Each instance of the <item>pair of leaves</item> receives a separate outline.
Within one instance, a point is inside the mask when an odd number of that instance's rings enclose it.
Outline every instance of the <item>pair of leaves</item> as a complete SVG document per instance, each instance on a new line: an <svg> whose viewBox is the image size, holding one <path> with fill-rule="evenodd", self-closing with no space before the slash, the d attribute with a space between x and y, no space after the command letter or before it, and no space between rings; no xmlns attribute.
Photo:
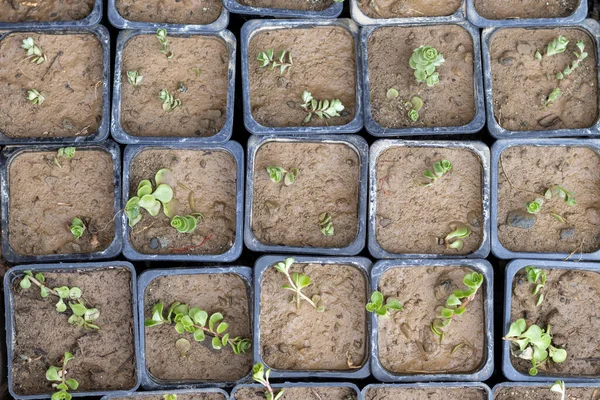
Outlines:
<svg viewBox="0 0 600 400"><path fill-rule="evenodd" d="M325 236L333 236L335 232L334 227L332 222L332 218L330 214L326 212L319 214L319 226L321 233Z"/></svg>
<svg viewBox="0 0 600 400"><path fill-rule="evenodd" d="M288 186L292 185L295 181L299 174L299 169L294 167L287 171L283 167L271 166L267 166L266 169L269 175L269 177L274 183L278 183L284 180L284 185Z"/></svg>
<svg viewBox="0 0 600 400"><path fill-rule="evenodd" d="M471 234L471 230L469 226L465 224L458 222L453 222L449 225L452 230L445 238L444 241L447 248L451 248L460 251L463 249L464 245L463 239L467 238Z"/></svg>
<svg viewBox="0 0 600 400"><path fill-rule="evenodd" d="M403 305L395 298L387 298L384 304L384 297L382 293L378 291L374 291L371 295L371 300L366 306L366 310L369 312L374 312L378 315L384 317L390 317L392 311L399 311L403 309Z"/></svg>
<svg viewBox="0 0 600 400"><path fill-rule="evenodd" d="M139 74L137 70L131 70L126 73L128 81L132 86L136 87L140 86L141 83L143 79L143 76Z"/></svg>
<svg viewBox="0 0 600 400"><path fill-rule="evenodd" d="M263 68L271 64L271 71L278 67L280 68L280 74L283 74L287 69L292 67L293 63L291 52L285 50L277 52L277 57L275 58L273 48L263 52L258 53L257 59L261 64Z"/></svg>
<svg viewBox="0 0 600 400"><path fill-rule="evenodd" d="M182 103L180 99L175 99L173 95L169 93L167 89L162 89L159 93L159 99L164 102L162 107L165 112L169 112L174 110L182 105Z"/></svg>
<svg viewBox="0 0 600 400"><path fill-rule="evenodd" d="M45 98L38 90L34 89L30 89L27 91L27 95L26 97L29 102L34 105L42 105L42 104L45 100Z"/></svg>

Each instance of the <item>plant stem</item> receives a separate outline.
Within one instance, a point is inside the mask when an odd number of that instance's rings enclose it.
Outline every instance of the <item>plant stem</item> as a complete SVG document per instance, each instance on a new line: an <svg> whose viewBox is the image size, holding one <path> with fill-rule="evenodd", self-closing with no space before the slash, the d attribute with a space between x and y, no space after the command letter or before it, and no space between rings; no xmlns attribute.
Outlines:
<svg viewBox="0 0 600 400"><path fill-rule="evenodd" d="M36 285L41 288L41 287L45 287L49 292L58 297L60 297L58 293L52 289L51 289L45 285L44 285L32 276L29 276L28 279Z"/></svg>
<svg viewBox="0 0 600 400"><path fill-rule="evenodd" d="M286 272L285 274L289 282L292 287L296 292L296 296L297 308L300 308L300 298L302 298L308 302L316 309L317 309L317 305L309 298L301 292L301 290L296 286L292 280L290 274L289 276L289 272Z"/></svg>

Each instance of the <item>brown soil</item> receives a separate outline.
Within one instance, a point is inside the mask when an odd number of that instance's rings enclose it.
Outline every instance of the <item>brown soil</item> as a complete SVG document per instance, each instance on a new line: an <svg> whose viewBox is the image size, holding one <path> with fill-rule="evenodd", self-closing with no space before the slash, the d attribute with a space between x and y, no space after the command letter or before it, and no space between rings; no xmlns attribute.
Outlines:
<svg viewBox="0 0 600 400"><path fill-rule="evenodd" d="M584 30L577 28L530 29L514 28L498 30L491 38L491 64L493 99L495 118L502 127L510 131L588 128L598 120L597 75L595 44L590 35ZM580 40L584 40L585 50L589 55L568 78L558 81L555 76L575 60L574 51L578 51L575 43ZM547 44L559 36L563 35L570 40L566 52L545 57ZM562 96L552 104L546 107L542 103L556 87L562 89ZM543 56L542 61L536 60L534 56L537 49Z"/></svg>
<svg viewBox="0 0 600 400"><path fill-rule="evenodd" d="M160 52L161 46L154 33L135 36L124 46L121 76L122 88L122 110L121 123L124 130L129 134L135 136L153 136L202 137L213 136L221 130L225 123L227 103L229 55L225 42L219 38L197 35L184 38L169 36L169 50L175 55L170 59ZM181 106L169 112L163 111L159 94L162 89L168 90L174 97L182 102ZM126 73L130 70L137 70L144 80L137 88L128 83ZM195 68L199 68L201 75L197 78Z"/></svg>
<svg viewBox="0 0 600 400"><path fill-rule="evenodd" d="M59 21L72 21L84 19L91 13L95 2L94 0L73 1L55 0L36 1L12 0L0 1L0 22L21 22L32 21L36 22Z"/></svg>
<svg viewBox="0 0 600 400"><path fill-rule="evenodd" d="M377 159L377 194L376 237L379 244L384 250L393 253L446 254L469 254L479 248L483 237L482 184L482 170L481 161L476 153L466 149L432 148L396 146L384 151ZM464 241L464 248L460 251L445 247L443 240L452 230L449 225L454 220L471 226L472 233ZM447 158L453 165L452 170L429 187L420 185L430 181L423 176L424 171L433 169L433 163Z"/></svg>
<svg viewBox="0 0 600 400"><path fill-rule="evenodd" d="M76 379L79 383L78 392L94 391L131 390L136 381L133 308L131 273L124 268L116 267L91 270L65 271L48 273L44 272L47 286L51 288L60 286L77 287L81 288L87 307L97 307L101 314L96 322L100 329L93 331L71 325L67 321L70 311L59 313L55 310L56 297L52 295L43 299L34 284L30 289L24 290L19 287L18 280L12 285L15 315L15 341L13 365L13 390L20 395L35 395L51 393L53 389L45 377L46 371L50 365L59 366L65 351L71 352L76 358L68 362L68 377Z"/></svg>
<svg viewBox="0 0 600 400"><path fill-rule="evenodd" d="M511 322L521 318L526 318L528 328L532 324L536 324L544 329L550 324L553 345L567 350L567 358L565 362L557 364L551 363L546 371L542 367L538 368L540 376L546 374L550 375L571 376L579 375L597 378L600 374L600 365L597 360L600 355L600 338L595 334L600 328L600 310L593 306L600 295L600 273L585 271L552 269L547 272L548 279L545 287L541 289L544 298L540 306L536 307L538 297L532 294L535 285L528 282L524 270L515 276L513 283L513 287L511 311ZM531 366L531 362L511 356L512 365L519 371L527 375Z"/></svg>
<svg viewBox="0 0 600 400"><path fill-rule="evenodd" d="M293 0L238 0L240 4L253 7L270 8L294 10L311 11L321 11L330 7L334 4L334 0L307 0L303 1Z"/></svg>
<svg viewBox="0 0 600 400"><path fill-rule="evenodd" d="M116 3L117 10L122 17L130 21L181 24L193 24L204 25L212 23L219 18L223 8L222 1L218 0L177 0L145 2L139 2L135 0L118 0Z"/></svg>
<svg viewBox="0 0 600 400"><path fill-rule="evenodd" d="M249 44L248 55L251 111L254 118L261 125L271 127L284 127L342 125L350 123L355 116L356 80L355 42L353 36L345 27L316 27L308 29L279 29L263 31L253 36ZM307 114L301 107L303 91L311 92L314 98L318 100L340 99L345 108L339 117L328 119L320 119L315 115L308 124L302 123ZM258 54L273 48L276 53L285 50L292 52L293 66L282 75L278 70L272 70L268 67L263 68L256 59Z"/></svg>
<svg viewBox="0 0 600 400"><path fill-rule="evenodd" d="M472 270L465 267L404 267L390 269L383 274L379 282L379 289L387 300L388 296L398 299L404 306L404 310L394 313L391 319L379 318L379 356L382 366L390 372L397 374L470 373L476 371L485 361L485 339L484 298L485 288L480 289L464 314L456 319L446 328L444 338L441 344L438 337L431 331L430 326L435 317L436 308L444 305L448 296L458 289L464 290L463 277Z"/></svg>
<svg viewBox="0 0 600 400"><path fill-rule="evenodd" d="M150 179L155 189L154 176L161 168L169 168L173 174L173 185L174 197L179 203L177 215L189 215L194 212L201 212L204 217L193 233L180 233L170 225L170 219L161 211L157 216L153 217L143 210L143 219L130 230L130 240L135 249L146 254L221 254L226 252L232 247L235 240L236 222L236 162L233 156L225 151L179 150L161 148L142 151L132 160L130 170L130 196L135 196L140 180ZM190 202L190 196L193 196L193 211Z"/></svg>
<svg viewBox="0 0 600 400"><path fill-rule="evenodd" d="M463 3L462 0L358 0L359 7L366 16L377 19L384 18L428 17L443 16L448 16L456 13Z"/></svg>
<svg viewBox="0 0 600 400"><path fill-rule="evenodd" d="M220 393L205 393L187 394L183 394L177 393L177 400L226 400L224 395ZM154 395L141 393L137 393L129 396L121 397L112 397L111 400L133 400L137 399L144 400L164 400L164 395Z"/></svg>
<svg viewBox="0 0 600 400"><path fill-rule="evenodd" d="M307 301L301 301L299 310L292 298L294 293L281 288L287 281L286 277L273 267L268 268L264 273L261 284L260 324L261 354L265 363L271 368L286 370L352 370L348 366L349 357L354 366L362 366L366 357L366 312L365 307L367 296L366 290L367 282L363 273L354 266L333 264L309 264L294 264L291 268L291 273L296 272L310 276L311 285L302 291L309 299L318 294L326 310L320 314Z"/></svg>
<svg viewBox="0 0 600 400"><path fill-rule="evenodd" d="M345 247L351 244L357 235L358 227L358 202L360 163L358 155L353 148L345 144L293 142L293 143L271 142L260 146L256 153L253 175L254 180L252 214L252 231L256 238L264 244L309 247ZM297 167L300 173L293 185L285 186L283 182L277 183L272 182L266 170L266 166L281 166L287 169ZM319 215L325 211L331 215L334 228L334 236L323 236L319 226Z"/></svg>
<svg viewBox="0 0 600 400"><path fill-rule="evenodd" d="M0 97L4 99L0 108L0 131L7 136L16 138L31 137L41 137L46 138L84 136L97 132L102 119L102 106L103 94L102 81L103 67L101 43L94 34L42 34L26 32L9 34L0 41L0 82ZM36 64L25 58L26 52L21 46L23 40L31 36L47 57L46 61L41 64ZM32 105L27 99L27 92L30 88L37 90L46 98L42 105Z"/></svg>
<svg viewBox="0 0 600 400"><path fill-rule="evenodd" d="M500 19L526 18L549 18L566 17L572 14L578 6L581 0L505 0L501 1L493 0L474 0L475 11L484 18L497 20Z"/></svg>
<svg viewBox="0 0 600 400"><path fill-rule="evenodd" d="M292 387L290 388L285 388L284 393L280 399L281 400L311 400L315 399L328 400L357 400L356 392L353 389L345 387ZM264 389L260 388L240 388L232 398L235 400L262 400L265 398ZM281 389L275 389L276 392Z"/></svg>
<svg viewBox="0 0 600 400"><path fill-rule="evenodd" d="M386 128L441 126L459 126L468 124L475 116L474 84L473 77L473 41L468 31L458 25L442 25L422 27L387 27L378 29L369 37L368 48L370 85L371 113L376 122ZM443 55L447 61L436 69L440 75L440 83L433 87L429 87L424 83L418 83L409 64L413 50L422 45L432 45ZM419 112L419 120L413 123L407 116L411 108L410 101L414 95L423 99L423 107ZM388 99L387 92L392 87L400 93L396 99Z"/></svg>
<svg viewBox="0 0 600 400"><path fill-rule="evenodd" d="M531 388L533 387L503 387L496 390L494 397L495 400L520 400L524 399L529 400L556 400L560 395L549 390L551 383L548 383L547 387ZM592 387L588 388L580 388L572 387L567 384L566 387L566 395L565 400L585 400L597 398L600 392L600 388L596 388Z"/></svg>
<svg viewBox="0 0 600 400"><path fill-rule="evenodd" d="M155 379L165 381L202 381L223 382L234 381L242 378L250 372L252 365L252 349L246 355L235 355L229 346L219 351L212 350L209 337L202 343L195 342L190 334L179 335L171 324L145 328L146 354L146 365L150 373ZM229 326L228 331L233 338L239 336L252 339L249 314L249 301L245 282L237 274L196 274L194 275L180 275L156 278L147 286L144 299L145 319L151 316L153 306L161 300L165 303L165 312L173 302L177 301L201 308L210 314L221 312ZM175 346L175 342L184 336L192 344L184 359L180 355Z"/></svg>
<svg viewBox="0 0 600 400"><path fill-rule="evenodd" d="M107 248L114 239L115 229L113 218L115 214L114 203L113 161L110 154L102 150L78 149L71 160L60 159L61 169L53 162L56 152L44 152L34 151L21 153L14 158L9 167L9 241L12 248L17 254L30 255L88 253L98 252ZM87 228L82 237L76 240L69 228L74 217L82 218Z"/></svg>
<svg viewBox="0 0 600 400"><path fill-rule="evenodd" d="M588 253L600 249L600 208L597 200L600 195L600 157L592 150L580 147L539 146L515 146L502 151L502 164L499 168L498 201L498 239L505 248L512 251L558 252L569 253L575 251ZM507 214L513 210L525 210L526 203L542 196L548 187L558 184L573 193L577 202L576 206L568 206L559 196L544 202L542 209L535 217L536 221L532 228L526 229L508 226ZM572 228L576 231L572 237L561 239L561 230ZM556 213L567 220L564 224L550 214ZM507 181L506 174L509 178L513 186Z"/></svg>
<svg viewBox="0 0 600 400"><path fill-rule="evenodd" d="M367 390L365 400L395 400L399 399L406 400L487 400L487 394L482 388L470 388L464 387L460 388L442 387L403 388L397 387L381 387L377 388L371 388Z"/></svg>

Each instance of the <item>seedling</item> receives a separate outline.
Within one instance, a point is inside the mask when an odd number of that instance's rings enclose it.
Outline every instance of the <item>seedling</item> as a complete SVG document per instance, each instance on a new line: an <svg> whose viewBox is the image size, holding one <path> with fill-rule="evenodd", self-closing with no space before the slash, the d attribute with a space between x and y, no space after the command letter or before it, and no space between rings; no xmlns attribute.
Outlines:
<svg viewBox="0 0 600 400"><path fill-rule="evenodd" d="M545 286L547 279L547 272L543 269L535 268L531 266L525 266L527 277L528 282L536 284L536 285L532 293L534 296L539 294L538 299L535 306L539 306L542 302L544 298L544 294L539 291Z"/></svg>
<svg viewBox="0 0 600 400"><path fill-rule="evenodd" d="M448 160L444 159L434 163L433 166L433 171L427 170L424 172L424 176L430 180L430 182L421 185L427 187L433 185L437 180L441 178L453 168L453 164Z"/></svg>
<svg viewBox="0 0 600 400"><path fill-rule="evenodd" d="M391 88L387 90L386 97L389 99L394 99L398 97L399 96L399 92L395 88Z"/></svg>
<svg viewBox="0 0 600 400"><path fill-rule="evenodd" d="M539 50L536 50L535 55L534 53L534 58L539 61L543 60L542 59L542 55Z"/></svg>
<svg viewBox="0 0 600 400"><path fill-rule="evenodd" d="M308 123L312 119L313 115L317 115L321 119L325 118L327 119L340 116L339 112L343 111L344 107L342 103L339 99L325 100L318 100L314 99L311 93L307 91L304 91L302 97L304 103L300 106L308 113L304 120L304 123Z"/></svg>
<svg viewBox="0 0 600 400"><path fill-rule="evenodd" d="M82 219L76 217L74 218L73 218L72 222L69 228L75 239L76 240L77 240L82 236L86 229L86 227Z"/></svg>
<svg viewBox="0 0 600 400"><path fill-rule="evenodd" d="M559 37L553 40L547 45L546 56L551 56L556 54L563 53L566 49L569 42L567 38L561 35Z"/></svg>
<svg viewBox="0 0 600 400"><path fill-rule="evenodd" d="M183 104L182 103L180 99L175 99L173 95L169 93L167 89L162 89L159 94L159 99L164 102L162 107L165 112L169 112L181 106Z"/></svg>
<svg viewBox="0 0 600 400"><path fill-rule="evenodd" d="M319 214L319 225L321 233L325 236L333 236L334 234L334 227L332 223L332 218L330 214L326 212Z"/></svg>
<svg viewBox="0 0 600 400"><path fill-rule="evenodd" d="M445 61L444 57L434 47L428 46L421 46L414 50L409 62L410 67L414 70L414 75L418 83L427 83L428 87L432 87L439 83L439 73L434 71L436 68L442 65Z"/></svg>
<svg viewBox="0 0 600 400"><path fill-rule="evenodd" d="M279 183L283 179L286 186L292 185L295 181L299 174L298 168L290 168L290 171L286 170L282 167L272 166L268 166L266 169L268 173L271 180L275 183Z"/></svg>
<svg viewBox="0 0 600 400"><path fill-rule="evenodd" d="M561 394L561 400L565 400L566 398L566 391L565 382L563 381L557 380L550 388L551 391L557 393Z"/></svg>
<svg viewBox="0 0 600 400"><path fill-rule="evenodd" d="M168 59L170 59L173 57L173 53L169 50L169 42L167 38L167 30L165 29L158 29L157 32L156 36L158 39L162 47L160 51L161 53L165 54Z"/></svg>
<svg viewBox="0 0 600 400"><path fill-rule="evenodd" d="M515 356L519 358L531 361L532 365L529 371L530 376L536 376L540 367L545 368L546 361L551 360L556 363L560 363L564 362L567 356L566 350L554 347L551 343L552 339L549 325L545 331L535 324L527 328L525 319L520 319L510 325L509 331L503 339L511 342L511 353Z"/></svg>
<svg viewBox="0 0 600 400"><path fill-rule="evenodd" d="M321 304L319 306L320 296L316 295L311 299L302 293L302 289L310 285L312 280L306 275L295 272L291 276L289 271L294 262L294 258L286 258L284 262L280 262L274 265L277 270L286 276L288 283L283 285L283 288L294 292L294 299L295 299L297 308L300 308L300 304L301 300L304 300L310 304L317 312L321 312L325 311L325 307Z"/></svg>
<svg viewBox="0 0 600 400"><path fill-rule="evenodd" d="M177 215L172 218L171 222L171 226L175 228L178 232L183 233L193 233L195 230L199 221L203 219L203 214L199 213L193 213L195 214L182 216Z"/></svg>
<svg viewBox="0 0 600 400"><path fill-rule="evenodd" d="M27 99L31 104L36 105L40 105L45 101L45 97L37 90L35 89L31 89L27 91Z"/></svg>
<svg viewBox="0 0 600 400"><path fill-rule="evenodd" d="M263 364L257 362L253 367L252 376L253 380L258 383L262 384L266 389L265 393L266 400L277 400L283 396L284 390L279 390L275 395L275 393L269 382L269 378L271 370L267 369L265 373Z"/></svg>
<svg viewBox="0 0 600 400"><path fill-rule="evenodd" d="M447 248L451 248L460 251L463 249L464 245L463 239L467 238L471 233L471 229L466 225L462 223L458 222L452 222L450 225L451 232L445 237L444 241Z"/></svg>
<svg viewBox="0 0 600 400"><path fill-rule="evenodd" d="M165 394L164 396L163 394L163 399L166 400L177 400L177 395L175 394Z"/></svg>
<svg viewBox="0 0 600 400"><path fill-rule="evenodd" d="M416 122L418 121L419 117L419 110L423 107L423 103L422 99L416 96L414 96L411 100L410 102L407 102L407 106L411 107L408 113L408 116L411 121Z"/></svg>
<svg viewBox="0 0 600 400"><path fill-rule="evenodd" d="M279 51L276 58L274 56L274 52L273 48L263 52L258 53L257 59L261 64L263 68L271 65L271 71L278 67L280 68L280 74L283 74L287 69L291 69L293 62L291 52L287 50Z"/></svg>
<svg viewBox="0 0 600 400"><path fill-rule="evenodd" d="M57 156L54 157L54 163L60 168L62 168L62 166L59 161L61 158L68 159L66 160L71 159L75 156L76 148L74 147L65 147L63 148L59 148L57 152Z"/></svg>
<svg viewBox="0 0 600 400"><path fill-rule="evenodd" d="M220 350L225 346L229 345L235 354L245 353L251 346L251 340L247 338L236 337L230 339L230 334L226 332L229 326L223 319L222 313L218 312L210 315L205 311L197 307L191 307L187 304L176 302L172 303L168 310L166 319L164 316L164 304L161 301L152 307L152 318L145 320L145 327L151 327L166 324L170 325L174 323L174 327L178 334L191 333L196 342L201 342L205 340L207 335L212 337L212 347L216 350Z"/></svg>
<svg viewBox="0 0 600 400"><path fill-rule="evenodd" d="M550 200L553 196L558 196L563 199L564 199L568 206L572 206L576 205L576 201L573 193L568 191L562 187L558 185L554 185L545 191L545 195L546 199Z"/></svg>
<svg viewBox="0 0 600 400"><path fill-rule="evenodd" d="M132 71L127 71L127 78L129 83L134 87L139 87L143 79L143 75L139 75L138 71L134 70L130 70Z"/></svg>
<svg viewBox="0 0 600 400"><path fill-rule="evenodd" d="M138 185L137 196L130 198L126 204L125 209L125 213L128 218L130 227L135 226L142 218L141 209L145 209L151 216L156 216L160 211L162 203L164 212L168 217L168 204L173 198L173 190L167 183L161 183L160 174L167 169L164 169L157 172L155 176L155 182L157 182L156 190L153 191L152 183L148 180L142 180Z"/></svg>
<svg viewBox="0 0 600 400"><path fill-rule="evenodd" d="M62 366L58 367L50 366L46 372L46 379L52 383L52 387L58 390L51 395L51 400L72 400L72 395L67 390L77 390L79 386L78 381L72 378L66 379L67 372L67 362L75 358L71 353L65 351L62 361Z"/></svg>
<svg viewBox="0 0 600 400"><path fill-rule="evenodd" d="M439 337L441 343L444 337L444 331L450 324L455 317L461 315L466 311L466 307L475 297L478 290L481 286L484 279L482 274L475 272L464 275L463 282L468 289L466 290L457 290L447 298L445 306L440 306L436 311L436 319L431 323L430 328L433 333Z"/></svg>
<svg viewBox="0 0 600 400"><path fill-rule="evenodd" d="M576 59L572 61L572 63L566 67L563 71L556 74L556 79L560 80L564 79L573 73L588 56L588 53L584 51L585 46L583 41L578 41L576 45L580 52L574 52Z"/></svg>
<svg viewBox="0 0 600 400"><path fill-rule="evenodd" d="M538 214L541 209L544 202L544 198L537 198L533 201L529 201L531 202L526 203L526 210L531 214Z"/></svg>
<svg viewBox="0 0 600 400"><path fill-rule="evenodd" d="M553 104L562 96L562 92L560 88L556 87L553 90L546 99L544 99L542 103L544 107L548 107Z"/></svg>
<svg viewBox="0 0 600 400"><path fill-rule="evenodd" d="M378 315L386 318L390 318L392 311L399 311L403 309L403 306L397 299L388 297L384 303L384 297L382 293L378 291L374 291L371 295L371 302L367 303L366 308L367 312L374 312Z"/></svg>
<svg viewBox="0 0 600 400"><path fill-rule="evenodd" d="M47 57L42 51L40 47L36 45L34 40L32 37L28 37L22 41L21 47L26 50L26 58L30 58L32 63L40 64L47 61Z"/></svg>

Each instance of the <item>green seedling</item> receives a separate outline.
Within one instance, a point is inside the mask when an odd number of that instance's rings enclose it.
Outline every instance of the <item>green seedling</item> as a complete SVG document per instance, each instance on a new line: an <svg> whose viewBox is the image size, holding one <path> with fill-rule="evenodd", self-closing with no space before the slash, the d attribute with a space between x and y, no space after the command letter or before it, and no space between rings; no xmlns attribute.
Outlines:
<svg viewBox="0 0 600 400"><path fill-rule="evenodd" d="M167 30L165 29L158 29L157 32L156 36L158 39L162 47L160 51L161 53L165 54L168 59L170 59L173 57L173 53L169 50L169 42L167 38Z"/></svg>
<svg viewBox="0 0 600 400"><path fill-rule="evenodd" d="M452 230L445 238L444 241L446 248L457 249L455 250L460 251L463 249L464 245L463 239L467 238L471 233L471 229L466 225L462 223L458 222L453 222L449 225Z"/></svg>
<svg viewBox="0 0 600 400"><path fill-rule="evenodd" d="M155 181L158 187L154 190L152 184L149 180L142 180L138 185L137 195L129 199L125 207L125 214L127 215L130 227L135 226L142 218L141 210L144 209L152 216L157 216L160 211L162 203L164 214L171 219L175 216L170 213L172 208L168 205L173 199L173 191L170 185L165 182L170 182L171 171L165 168L158 171L155 175Z"/></svg>
<svg viewBox="0 0 600 400"><path fill-rule="evenodd" d="M527 277L528 282L536 285L532 293L534 296L539 294L538 298L536 302L536 306L539 306L542 302L544 298L544 294L539 291L545 286L547 279L547 274L545 270L537 268L530 266L525 266Z"/></svg>
<svg viewBox="0 0 600 400"><path fill-rule="evenodd" d="M75 217L72 221L71 226L70 224L69 228L75 239L76 240L78 240L82 236L86 229L86 227L81 218Z"/></svg>
<svg viewBox="0 0 600 400"><path fill-rule="evenodd" d="M409 62L410 67L414 70L414 75L418 83L427 83L428 86L432 87L439 83L439 73L434 71L436 68L442 65L445 61L444 57L434 47L428 46L421 46L414 50Z"/></svg>
<svg viewBox="0 0 600 400"><path fill-rule="evenodd" d="M31 104L36 105L42 105L42 104L45 100L45 98L38 90L34 89L31 89L27 91L27 99Z"/></svg>
<svg viewBox="0 0 600 400"><path fill-rule="evenodd" d="M334 234L334 227L332 223L332 218L330 214L326 212L324 212L319 215L319 226L321 233L325 236L333 236Z"/></svg>
<svg viewBox="0 0 600 400"><path fill-rule="evenodd" d="M384 302L384 297L382 293L378 291L374 291L371 295L371 300L366 306L366 310L369 312L375 312L379 316L390 318L392 311L399 311L403 309L403 306L397 299L388 297Z"/></svg>
<svg viewBox="0 0 600 400"><path fill-rule="evenodd" d="M272 166L268 166L266 169L268 173L271 180L275 183L279 183L283 179L286 186L292 185L295 181L299 174L298 168L290 168L289 171L284 169L283 167Z"/></svg>
<svg viewBox="0 0 600 400"><path fill-rule="evenodd" d="M277 57L275 58L273 48L263 52L258 53L257 59L260 63L263 68L271 65L271 71L278 67L280 70L280 74L283 74L287 69L291 69L293 62L291 52L286 50L280 51L277 53Z"/></svg>
<svg viewBox="0 0 600 400"><path fill-rule="evenodd" d="M563 71L556 74L556 79L561 80L566 78L573 73L588 56L588 53L584 51L585 46L583 41L578 41L576 45L580 52L574 52L576 59L572 61L570 65L566 66Z"/></svg>
<svg viewBox="0 0 600 400"><path fill-rule="evenodd" d="M410 102L407 102L406 106L410 107L408 114L409 119L414 122L417 122L419 118L419 112L423 105L423 103L422 99L417 96L413 96L413 97Z"/></svg>
<svg viewBox="0 0 600 400"><path fill-rule="evenodd" d="M320 296L316 295L311 299L302 293L302 289L303 289L311 284L311 280L307 275L296 273L296 272L290 275L289 269L294 263L294 258L286 258L284 262L280 262L274 265L275 269L287 277L288 282L282 286L283 288L294 292L294 299L296 303L296 307L300 309L300 304L301 300L304 300L310 304L317 312L321 312L325 311L325 307L321 304L319 306Z"/></svg>
<svg viewBox="0 0 600 400"><path fill-rule="evenodd" d="M139 75L138 71L134 70L129 70L131 71L127 71L127 78L129 83L134 87L139 87L143 79L143 75Z"/></svg>
<svg viewBox="0 0 600 400"><path fill-rule="evenodd" d="M566 391L565 382L563 381L558 380L550 387L550 391L561 394L561 400L565 400L566 398Z"/></svg>
<svg viewBox="0 0 600 400"><path fill-rule="evenodd" d="M162 107L165 112L169 112L173 110L174 110L182 105L182 103L180 99L175 99L173 95L169 93L166 89L162 89L159 94L159 99L164 102Z"/></svg>
<svg viewBox="0 0 600 400"><path fill-rule="evenodd" d="M419 118L419 114L417 110L412 109L408 112L408 116L411 121L416 122L417 122Z"/></svg>
<svg viewBox="0 0 600 400"><path fill-rule="evenodd" d="M72 395L67 390L77 390L79 386L78 381L72 378L67 379L67 362L75 358L72 353L65 352L62 361L62 366L58 367L50 366L46 372L46 379L54 384L51 385L58 391L52 393L51 400L72 400Z"/></svg>
<svg viewBox="0 0 600 400"><path fill-rule="evenodd" d="M482 274L475 272L468 274L463 278L463 282L468 289L466 290L457 290L447 298L445 306L440 306L436 311L436 318L430 325L431 330L435 335L439 337L441 343L444 337L444 331L450 324L455 317L463 314L466 310L467 305L474 299L478 290L482 285L484 278Z"/></svg>
<svg viewBox="0 0 600 400"><path fill-rule="evenodd" d="M164 304L160 301L152 309L152 318L145 320L145 327L151 327L166 324L170 325L175 324L175 329L178 334L191 333L196 342L201 342L205 340L207 335L212 337L211 343L214 350L220 350L228 345L230 346L235 354L244 354L251 348L251 340L247 338L243 338L239 337L231 338L227 330L229 326L224 320L222 313L217 312L210 315L205 311L197 307L191 307L187 304L176 302L172 303L168 310L166 318L164 316Z"/></svg>
<svg viewBox="0 0 600 400"><path fill-rule="evenodd" d="M201 72L200 69L201 68L195 67L193 68L192 69L192 70L197 78L200 77Z"/></svg>
<svg viewBox="0 0 600 400"><path fill-rule="evenodd" d="M386 94L386 97L389 99L394 99L398 97L399 95L399 94L398 90L394 88L389 88Z"/></svg>
<svg viewBox="0 0 600 400"><path fill-rule="evenodd" d="M175 394L165 394L164 396L163 394L163 399L166 400L177 400L177 395Z"/></svg>
<svg viewBox="0 0 600 400"><path fill-rule="evenodd" d="M542 55L539 50L536 50L535 55L534 53L534 58L539 61L543 60L542 59Z"/></svg>
<svg viewBox="0 0 600 400"><path fill-rule="evenodd" d="M576 201L573 193L568 191L562 187L558 185L554 185L546 190L545 194L545 198L549 200L553 197L558 196L563 199L568 204L566 205L572 206L576 205Z"/></svg>
<svg viewBox="0 0 600 400"><path fill-rule="evenodd" d="M566 49L569 42L567 38L561 35L559 37L553 40L547 45L546 56L550 56L561 53L565 52Z"/></svg>
<svg viewBox="0 0 600 400"><path fill-rule="evenodd" d="M313 115L317 115L320 119L327 119L340 116L339 112L343 111L344 107L342 103L339 99L325 100L318 100L314 99L311 93L307 91L304 91L302 97L304 103L300 106L308 113L304 120L304 123L308 123L312 119Z"/></svg>
<svg viewBox="0 0 600 400"><path fill-rule="evenodd" d="M199 222L204 218L203 214L199 213L194 213L194 214L182 216L177 215L172 218L171 222L171 226L175 228L180 233L193 233L195 230Z"/></svg>
<svg viewBox="0 0 600 400"><path fill-rule="evenodd" d="M449 172L450 172L453 167L452 163L446 159L433 163L433 170L426 170L423 175L431 181L421 185L427 187L432 185L439 179Z"/></svg>
<svg viewBox="0 0 600 400"><path fill-rule="evenodd" d="M540 367L545 367L545 363L550 359L556 363L560 363L564 362L567 356L566 350L554 347L551 343L552 339L549 325L545 331L536 325L532 325L527 329L525 319L520 319L510 325L509 331L503 339L511 342L511 353L515 356L519 358L531 361L532 365L529 371L530 376L536 376Z"/></svg>
<svg viewBox="0 0 600 400"><path fill-rule="evenodd" d="M542 207L544 202L544 198L537 198L533 201L527 202L526 205L526 210L531 214L535 214L539 213Z"/></svg>
<svg viewBox="0 0 600 400"><path fill-rule="evenodd" d="M560 88L557 87L553 89L553 90L547 98L543 100L542 105L543 103L544 107L548 107L555 103L562 95L562 92Z"/></svg>
<svg viewBox="0 0 600 400"><path fill-rule="evenodd" d="M61 166L60 161L61 158L66 159L71 159L75 156L76 148L74 147L65 147L63 148L59 148L57 152L57 156L54 157L54 163L60 168L62 168L62 164Z"/></svg>
<svg viewBox="0 0 600 400"><path fill-rule="evenodd" d="M257 362L253 367L252 373L252 377L254 381L263 385L266 389L265 393L266 400L277 400L281 398L285 390L279 390L275 395L275 393L269 382L269 378L271 370L267 369L265 373L263 364Z"/></svg>
<svg viewBox="0 0 600 400"><path fill-rule="evenodd" d="M36 45L34 40L32 37L28 37L22 41L21 47L26 50L26 58L30 58L32 63L40 64L47 61L47 57L42 51L40 47Z"/></svg>

